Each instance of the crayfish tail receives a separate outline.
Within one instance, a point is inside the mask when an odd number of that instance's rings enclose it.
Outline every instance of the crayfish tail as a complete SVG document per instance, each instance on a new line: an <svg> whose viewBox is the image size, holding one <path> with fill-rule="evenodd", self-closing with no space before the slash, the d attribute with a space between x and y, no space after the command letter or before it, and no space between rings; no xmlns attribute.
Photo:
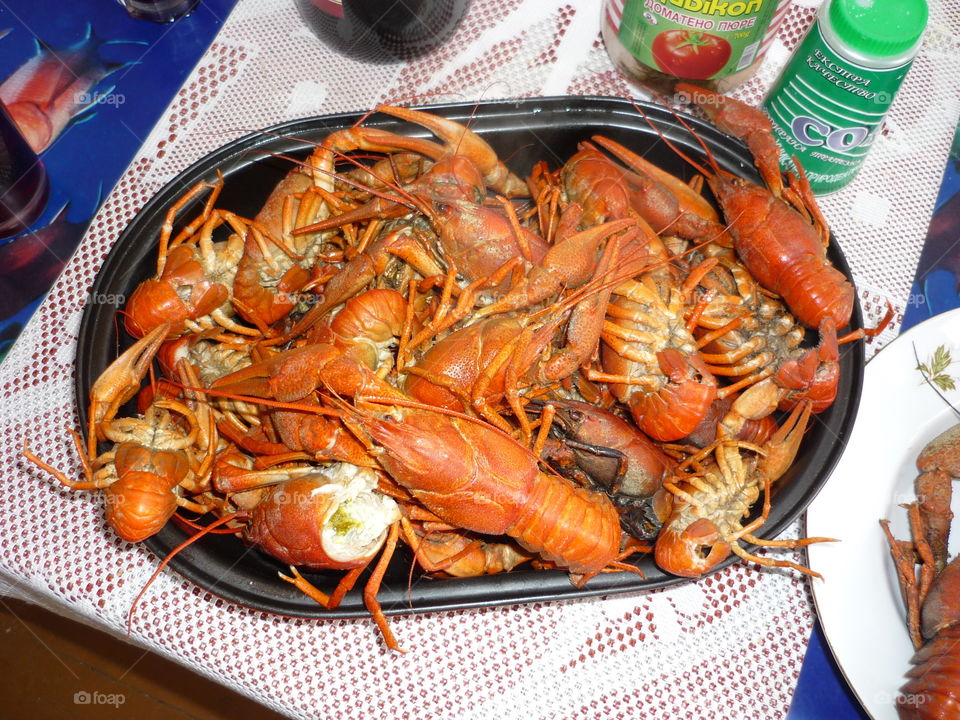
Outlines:
<svg viewBox="0 0 960 720"><path fill-rule="evenodd" d="M573 580L582 584L615 561L620 551L620 528L618 511L607 496L575 486L564 478L538 473L524 513L508 531L524 548L561 567L568 569L573 576L584 576Z"/></svg>

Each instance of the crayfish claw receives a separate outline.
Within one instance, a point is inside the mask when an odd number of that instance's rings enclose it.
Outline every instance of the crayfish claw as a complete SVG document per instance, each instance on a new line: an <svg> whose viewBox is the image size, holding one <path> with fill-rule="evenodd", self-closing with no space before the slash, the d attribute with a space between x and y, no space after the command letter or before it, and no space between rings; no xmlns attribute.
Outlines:
<svg viewBox="0 0 960 720"><path fill-rule="evenodd" d="M527 185L504 166L491 146L477 134L459 123L439 116L403 107L384 105L376 109L381 112L415 123L428 129L444 141L447 151L466 156L472 160L483 174L486 182L489 186L508 197L524 196L528 194Z"/></svg>
<svg viewBox="0 0 960 720"><path fill-rule="evenodd" d="M171 327L170 323L159 325L116 358L97 379L90 388L90 417L89 448L91 457L96 456L96 441L105 439L101 428L115 417L120 407L128 401L139 391L141 383L152 363L153 359Z"/></svg>
<svg viewBox="0 0 960 720"><path fill-rule="evenodd" d="M773 482L780 478L792 464L798 451L812 411L812 402L805 401L793 409L784 423L764 446L766 453L760 462L760 471Z"/></svg>
<svg viewBox="0 0 960 720"><path fill-rule="evenodd" d="M773 136L771 122L768 116L759 109L736 100L720 93L688 83L680 82L675 86L675 90L703 111L720 130L741 139L747 144L755 158L755 163L764 181L775 195L781 195L784 189L780 168L780 148Z"/></svg>

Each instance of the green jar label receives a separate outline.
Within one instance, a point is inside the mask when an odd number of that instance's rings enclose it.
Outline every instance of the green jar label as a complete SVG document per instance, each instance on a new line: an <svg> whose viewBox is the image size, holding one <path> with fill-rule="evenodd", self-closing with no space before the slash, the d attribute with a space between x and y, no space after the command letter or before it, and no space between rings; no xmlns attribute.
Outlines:
<svg viewBox="0 0 960 720"><path fill-rule="evenodd" d="M911 63L889 69L866 68L841 57L826 43L818 22L808 34L763 103L763 108L771 118L775 135L784 152L781 162L784 169L794 169L791 157L796 156L805 170L814 193L823 194L839 190L851 181L859 170L870 147L879 133L882 121Z"/></svg>
<svg viewBox="0 0 960 720"><path fill-rule="evenodd" d="M726 77L752 65L763 52L766 32L780 0L624 0L617 38L638 61L667 75L694 80Z"/></svg>

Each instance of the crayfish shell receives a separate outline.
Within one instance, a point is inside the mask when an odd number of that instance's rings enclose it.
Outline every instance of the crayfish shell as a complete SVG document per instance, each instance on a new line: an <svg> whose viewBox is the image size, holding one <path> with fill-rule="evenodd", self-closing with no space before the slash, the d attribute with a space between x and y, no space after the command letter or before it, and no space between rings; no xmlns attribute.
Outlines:
<svg viewBox="0 0 960 720"><path fill-rule="evenodd" d="M906 673L908 681L904 684L896 701L898 713L902 720L944 720L960 718L960 634L960 625L955 625L943 631L917 651L911 660L912 668Z"/></svg>
<svg viewBox="0 0 960 720"><path fill-rule="evenodd" d="M116 451L115 464L122 475L104 490L105 513L108 524L127 542L140 542L158 533L177 510L177 496L170 487L178 479L185 477L189 471L189 465L185 456L171 452L151 454L144 448L122 443ZM146 462L151 463L156 472L137 470ZM175 478L170 484L157 481L164 478Z"/></svg>
<svg viewBox="0 0 960 720"><path fill-rule="evenodd" d="M399 519L399 510L393 500L374 491L378 480L373 470L344 463L339 463L279 485L255 507L244 535L245 539L284 563L318 569L351 569L365 565L384 543L389 527Z"/></svg>
<svg viewBox="0 0 960 720"><path fill-rule="evenodd" d="M957 556L938 574L924 600L921 615L922 636L927 640L911 659L911 668L906 674L908 680L901 689L897 702L898 714L905 720L917 718L960 718L960 602L957 591L960 580L960 556Z"/></svg>

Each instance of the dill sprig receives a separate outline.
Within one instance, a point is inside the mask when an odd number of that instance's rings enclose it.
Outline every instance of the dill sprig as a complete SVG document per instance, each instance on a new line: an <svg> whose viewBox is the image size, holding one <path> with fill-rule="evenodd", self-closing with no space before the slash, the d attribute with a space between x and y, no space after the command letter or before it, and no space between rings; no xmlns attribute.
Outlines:
<svg viewBox="0 0 960 720"><path fill-rule="evenodd" d="M935 385L944 391L957 389L954 378L945 371L953 362L950 352L944 345L940 345L935 350L933 354L925 364L918 361L917 369L922 373L925 380Z"/></svg>

